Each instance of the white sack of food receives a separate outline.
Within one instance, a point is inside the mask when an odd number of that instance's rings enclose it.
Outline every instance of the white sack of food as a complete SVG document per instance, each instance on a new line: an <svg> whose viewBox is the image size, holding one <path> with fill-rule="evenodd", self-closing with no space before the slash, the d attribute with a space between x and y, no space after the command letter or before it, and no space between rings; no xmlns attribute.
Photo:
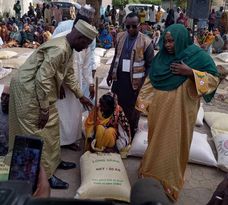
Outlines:
<svg viewBox="0 0 228 205"><path fill-rule="evenodd" d="M115 153L91 153L88 151L82 155L80 159L81 179L81 184L79 188L76 192L75 198L86 199L111 199L129 202L130 200L130 192L131 188L127 174L126 170L123 163L120 155Z"/></svg>
<svg viewBox="0 0 228 205"><path fill-rule="evenodd" d="M112 57L108 59L106 63L106 65L111 65L112 61L113 61L113 57Z"/></svg>
<svg viewBox="0 0 228 205"><path fill-rule="evenodd" d="M2 50L1 52L0 50L0 59L7 59L11 58L15 56L17 56L18 53L13 51Z"/></svg>
<svg viewBox="0 0 228 205"><path fill-rule="evenodd" d="M148 131L142 130L141 131L137 131L132 142L131 147L128 153L128 156L142 157L143 156L148 145L147 136L148 138Z"/></svg>
<svg viewBox="0 0 228 205"><path fill-rule="evenodd" d="M204 110L202 106L201 105L198 111L196 122L196 124L195 122L196 126L203 126L204 112Z"/></svg>
<svg viewBox="0 0 228 205"><path fill-rule="evenodd" d="M213 138L216 148L218 155L218 167L222 170L226 172L228 172L228 132L226 133L219 133L213 136Z"/></svg>
<svg viewBox="0 0 228 205"><path fill-rule="evenodd" d="M189 156L189 162L210 166L214 166L217 167L217 163L211 148L207 140L207 136L206 134L202 134L194 131L193 134L192 142L191 144Z"/></svg>
<svg viewBox="0 0 228 205"><path fill-rule="evenodd" d="M12 69L10 68L0 68L0 79L4 78L5 77L11 73L12 71Z"/></svg>
<svg viewBox="0 0 228 205"><path fill-rule="evenodd" d="M100 89L105 89L110 90L111 88L111 86L108 86L106 79L107 79L107 76L105 76L98 86Z"/></svg>
<svg viewBox="0 0 228 205"><path fill-rule="evenodd" d="M226 131L228 132L228 114L224 113L216 112L205 112L204 118L209 127L217 130Z"/></svg>
<svg viewBox="0 0 228 205"><path fill-rule="evenodd" d="M99 67L100 67L101 63L100 64L101 58L101 57L97 55L95 55L95 60L96 68Z"/></svg>
<svg viewBox="0 0 228 205"><path fill-rule="evenodd" d="M219 54L215 57L222 61L226 63L228 63L228 52L224 52Z"/></svg>
<svg viewBox="0 0 228 205"><path fill-rule="evenodd" d="M114 56L115 52L115 48L111 48L106 52L104 57L109 58Z"/></svg>
<svg viewBox="0 0 228 205"><path fill-rule="evenodd" d="M138 126L138 130L135 135L131 145L131 147L128 153L128 156L132 156L141 157L143 156L146 149L148 145L147 141L148 129L148 124L147 117L141 116L139 120Z"/></svg>
<svg viewBox="0 0 228 205"><path fill-rule="evenodd" d="M211 148L208 142L207 141L207 135L196 132L194 132L193 135L192 143L190 149L189 158L189 162L195 163L198 164L217 167L217 163ZM147 131L141 131L136 133L132 143L131 148L129 151L128 156L131 156L142 157L144 154L148 145L147 136L148 135Z"/></svg>
<svg viewBox="0 0 228 205"><path fill-rule="evenodd" d="M103 57L106 51L106 49L97 47L96 49L95 47L95 55L102 57Z"/></svg>
<svg viewBox="0 0 228 205"><path fill-rule="evenodd" d="M138 131L148 131L148 122L147 117L141 116L138 123Z"/></svg>

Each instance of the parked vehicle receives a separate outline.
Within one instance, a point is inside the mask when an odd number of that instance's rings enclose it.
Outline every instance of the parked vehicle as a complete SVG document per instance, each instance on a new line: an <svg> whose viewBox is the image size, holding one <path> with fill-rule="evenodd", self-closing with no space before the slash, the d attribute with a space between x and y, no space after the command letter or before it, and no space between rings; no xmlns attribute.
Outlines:
<svg viewBox="0 0 228 205"><path fill-rule="evenodd" d="M125 9L126 15L131 12L134 11L137 13L138 12L143 8L146 10L146 8L148 12L149 10L149 8L152 7L152 4L127 4L124 9ZM156 11L158 10L158 6L156 5L154 5ZM165 11L162 7L161 10L162 12L166 12Z"/></svg>
<svg viewBox="0 0 228 205"><path fill-rule="evenodd" d="M67 2L49 2L55 6L59 5L63 12L63 17L61 18L66 19L71 19L70 12L70 7L74 6L76 11L77 9L77 8L76 4Z"/></svg>

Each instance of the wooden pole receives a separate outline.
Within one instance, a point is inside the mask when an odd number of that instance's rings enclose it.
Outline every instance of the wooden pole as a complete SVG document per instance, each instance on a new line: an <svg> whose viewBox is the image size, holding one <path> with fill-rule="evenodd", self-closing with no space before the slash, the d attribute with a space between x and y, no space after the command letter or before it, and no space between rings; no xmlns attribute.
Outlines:
<svg viewBox="0 0 228 205"><path fill-rule="evenodd" d="M96 132L96 128L97 114L97 110L98 96L98 77L96 77L95 82L95 104L94 119L94 135Z"/></svg>
<svg viewBox="0 0 228 205"><path fill-rule="evenodd" d="M96 77L95 80L95 97L94 112L94 137L96 134L96 127L98 107L97 108L98 100L98 77ZM93 137L90 139L88 139L85 135L85 145L84 149L85 153L87 151L91 151L91 143L93 139Z"/></svg>

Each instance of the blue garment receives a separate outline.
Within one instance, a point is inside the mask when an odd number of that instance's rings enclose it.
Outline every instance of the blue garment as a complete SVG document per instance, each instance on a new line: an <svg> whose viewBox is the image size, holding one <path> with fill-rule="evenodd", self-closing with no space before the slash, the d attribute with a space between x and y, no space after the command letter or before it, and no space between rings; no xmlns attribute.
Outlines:
<svg viewBox="0 0 228 205"><path fill-rule="evenodd" d="M103 29L100 33L99 37L98 38L101 44L101 47L107 49L111 48L112 46L112 37L109 33L107 29Z"/></svg>
<svg viewBox="0 0 228 205"><path fill-rule="evenodd" d="M198 29L203 29L207 28L207 21L209 20L205 19L199 19L197 25Z"/></svg>
<svg viewBox="0 0 228 205"><path fill-rule="evenodd" d="M23 28L24 25L20 20L17 24L18 28L20 31L24 29Z"/></svg>
<svg viewBox="0 0 228 205"><path fill-rule="evenodd" d="M19 31L17 32L11 32L10 35L10 39L13 39L17 41L17 43L18 41L20 45L22 40L21 33Z"/></svg>

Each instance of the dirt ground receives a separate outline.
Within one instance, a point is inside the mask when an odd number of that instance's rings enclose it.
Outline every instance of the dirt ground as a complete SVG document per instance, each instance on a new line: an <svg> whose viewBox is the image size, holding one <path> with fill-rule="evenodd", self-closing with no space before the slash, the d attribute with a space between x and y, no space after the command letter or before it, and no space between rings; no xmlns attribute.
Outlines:
<svg viewBox="0 0 228 205"><path fill-rule="evenodd" d="M185 182L184 187L181 193L179 201L175 204L182 205L205 205L208 201L219 183L224 177L225 173L216 168L193 164L188 164L185 176ZM81 151L77 151L77 152L66 149L62 149L62 157L64 160L76 162L78 168L67 171L57 170L56 175L70 184L69 190L52 190L51 195L54 197L74 197L75 193L77 189L80 185L80 175L79 160L82 153ZM205 111L216 111L226 113L228 113L228 80L223 80L219 86L216 93L215 97L211 103L203 105ZM126 168L131 185L133 185L137 180L137 170L140 162L140 158L130 157L123 160ZM22 64L26 58L26 56L33 50L27 49L21 49L17 48L15 49L7 49L9 50L13 50L19 53L15 58L8 60L3 61L3 65L7 67L13 67L18 68L20 64ZM100 82L106 75L109 69L109 65L104 64L107 62L108 58L102 57L100 65L97 69L96 75ZM209 128L205 122L202 127L197 127L194 129L200 132L208 134L208 140L216 157L216 152L215 148ZM8 75L8 76L0 80L0 84L9 84L10 79L12 75ZM99 96L107 92L108 90L103 89L99 89ZM4 128L2 113L1 115L0 122ZM220 62L216 59L216 64L225 64ZM4 123L6 123L8 119L4 118Z"/></svg>

